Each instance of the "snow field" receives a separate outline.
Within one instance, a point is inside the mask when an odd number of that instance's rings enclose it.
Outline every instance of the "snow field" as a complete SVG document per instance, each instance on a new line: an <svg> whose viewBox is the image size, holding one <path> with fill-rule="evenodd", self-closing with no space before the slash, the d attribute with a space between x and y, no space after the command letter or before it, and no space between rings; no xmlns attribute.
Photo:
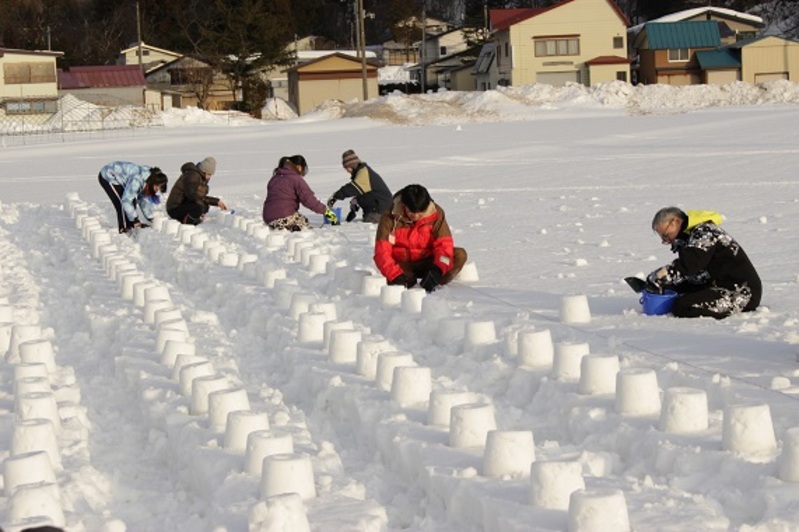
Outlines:
<svg viewBox="0 0 799 532"><path fill-rule="evenodd" d="M134 240L108 229L107 208L71 196L38 227L31 249L8 248L5 276L8 296L30 293L23 308L5 302L9 351L5 358L19 369L25 361L11 350L12 337L41 322L27 342L52 342L54 371L49 373L57 410L50 423L61 425L54 462L70 463L57 478L58 497L45 466L38 466L50 506L29 504L25 479L6 498L7 514L15 521L47 519L78 528L143 529L159 526L187 529L213 522L233 530L326 529L378 530L446 523L454 530L621 530L651 527L667 518L672 527L702 522L709 530L727 530L734 519L752 519L732 511L741 501L717 497L730 507L721 509L707 502L729 484L755 481L761 520L792 493L777 481L799 479L799 439L789 430L781 443L775 436L768 407L740 403L737 384L722 380L683 379L668 364L652 367L652 360L606 334L604 317L591 317L585 297L564 294L559 310L532 311L505 304L460 281L434 294L386 286L371 262L373 227L361 223L296 234L271 233L255 215L218 215L196 228L161 218ZM151 522L125 511L125 492L140 496L154 482L172 489L151 488L153 510L183 508ZM75 357L73 366L60 365L59 354L84 349L87 363L107 367L104 377L93 377ZM117 445L116 464L90 461L92 449ZM138 434L112 435L116 416L136 421ZM121 394L131 411L101 412L103 400L117 406ZM679 514L660 498L663 490L681 502ZM259 462L279 446L280 458ZM640 510L631 519L626 510L630 501ZM272 495L288 488L301 496ZM35 350L48 367L47 349ZM677 478L674 487L660 482L659 478ZM477 279L472 263L465 278Z"/></svg>

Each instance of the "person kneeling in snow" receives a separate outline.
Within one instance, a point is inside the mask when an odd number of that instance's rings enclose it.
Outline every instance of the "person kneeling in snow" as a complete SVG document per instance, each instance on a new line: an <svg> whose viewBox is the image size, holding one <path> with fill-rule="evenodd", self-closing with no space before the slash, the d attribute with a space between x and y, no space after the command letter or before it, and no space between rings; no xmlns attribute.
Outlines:
<svg viewBox="0 0 799 532"><path fill-rule="evenodd" d="M210 206L216 206L223 210L227 210L226 204L217 197L209 196L209 183L216 170L216 160L212 157L207 157L197 164L189 162L182 165L180 175L167 199L166 207L167 213L170 217L179 221L183 224L197 225L203 222L205 215L209 210Z"/></svg>
<svg viewBox="0 0 799 532"><path fill-rule="evenodd" d="M762 285L758 274L742 247L730 235L720 228L721 214L709 211L691 211L687 213L676 207L667 207L659 210L653 218L652 228L661 239L663 244L669 244L678 257L671 263L656 270L647 276L647 282L661 289L673 290L679 293L671 312L676 317L697 317L706 316L721 319L735 313L755 310L760 303L762 292Z"/></svg>
<svg viewBox="0 0 799 532"><path fill-rule="evenodd" d="M468 257L465 249L454 247L452 235L443 209L432 200L426 188L416 183L405 187L394 195L392 207L382 214L377 230L374 259L375 263L390 285L403 285L408 288L415 286L420 278L420 286L428 292L448 283L460 272Z"/></svg>

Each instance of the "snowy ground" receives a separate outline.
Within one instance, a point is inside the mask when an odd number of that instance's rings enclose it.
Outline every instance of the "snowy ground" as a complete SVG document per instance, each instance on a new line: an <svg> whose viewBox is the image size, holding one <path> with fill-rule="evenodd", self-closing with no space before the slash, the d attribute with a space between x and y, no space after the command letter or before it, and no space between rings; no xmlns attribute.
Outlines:
<svg viewBox="0 0 799 532"><path fill-rule="evenodd" d="M493 406L497 429L533 432L536 462L560 460L578 463L586 489L621 490L633 530L796 530L799 526L799 486L778 473L788 428L798 427L799 275L797 256L799 93L795 84L714 88L629 88L615 83L600 90L528 88L516 92L389 97L359 105L341 103L289 122L259 122L191 113L163 117L167 128L65 135L27 144L9 138L0 152L0 295L13 318L0 326L7 339L15 324L38 324L55 349L57 369L50 378L62 426L58 438L61 466L55 473L67 530L301 530L306 518L311 530L555 531L569 528L569 511L530 504L531 480L521 473L491 479L483 473L484 447L455 448L446 427L428 425L426 404L402 407L373 379L358 373L356 364L331 361L342 352L316 341L301 341L302 300L336 312L339 325L388 350L410 353L416 365L431 368L433 391L468 391ZM267 179L280 156L302 153L310 163L309 183L323 201L347 180L339 155L350 147L380 172L393 190L412 182L424 183L447 212L457 244L468 249L471 276L424 298L421 312L388 304L364 288L363 276L373 276L371 225L321 226L321 216L308 214L319 230L282 239L264 230L259 216ZM272 499L266 510L259 477L246 471L245 452L225 448L224 433L206 414L194 415L159 347L159 327L147 321L146 309L124 294L124 275L107 264L114 251L132 263L131 271L167 289L197 351L230 386L245 390L251 410L268 413L270 425L293 435L294 450L311 456L317 496L298 506L294 500ZM648 227L656 209L670 204L722 212L727 230L742 243L764 280L763 305L757 312L720 321L646 317L622 277L649 272L673 258ZM236 213L226 216L216 210L199 231L218 246L197 245L165 223L132 239L111 233L112 248L99 249L85 229L91 219L112 230L112 207L95 180L100 166L116 158L160 166L174 181L180 165L209 155L219 162L211 187ZM707 427L683 434L664 430L657 412L633 417L617 412L613 393L580 393L580 378L520 364L518 339L530 330L549 330L555 345L589 344L591 354L617 355L622 370L653 368L661 392L687 386L707 394ZM724 415L731 406L768 404L776 446L765 450L725 451ZM0 370L0 441L11 442L15 429L14 357L10 349ZM26 508L20 489L0 496L0 526L18 531ZM558 314L565 295L586 294L592 315L590 323L564 324ZM619 529L603 516L577 530ZM518 455L516 466L529 473L530 463ZM10 458L10 444L0 446L0 459ZM371 114L382 119L342 118Z"/></svg>

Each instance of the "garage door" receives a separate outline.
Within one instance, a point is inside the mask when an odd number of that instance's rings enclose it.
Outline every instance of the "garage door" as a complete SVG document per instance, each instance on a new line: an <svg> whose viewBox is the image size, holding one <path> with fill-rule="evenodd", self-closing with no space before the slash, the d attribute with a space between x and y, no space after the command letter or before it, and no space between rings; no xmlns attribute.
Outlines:
<svg viewBox="0 0 799 532"><path fill-rule="evenodd" d="M733 70L725 71L721 70L719 71L707 71L707 84L727 84L735 82L740 80L740 70Z"/></svg>
<svg viewBox="0 0 799 532"><path fill-rule="evenodd" d="M755 83L762 83L771 81L782 80L788 80L789 78L787 72L781 72L777 73L771 73L755 74Z"/></svg>
<svg viewBox="0 0 799 532"><path fill-rule="evenodd" d="M568 71L566 72L538 72L536 75L536 82L557 86L562 86L569 82L580 83L580 71Z"/></svg>

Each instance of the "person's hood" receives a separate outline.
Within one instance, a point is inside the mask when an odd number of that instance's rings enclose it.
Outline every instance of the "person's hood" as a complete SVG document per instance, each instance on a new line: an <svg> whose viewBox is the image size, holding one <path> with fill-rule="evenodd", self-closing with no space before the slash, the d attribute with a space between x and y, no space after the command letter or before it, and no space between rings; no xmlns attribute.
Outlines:
<svg viewBox="0 0 799 532"><path fill-rule="evenodd" d="M698 225L708 222L712 222L716 225L721 225L723 221L723 216L718 212L706 210L687 210L688 222L683 232L687 232Z"/></svg>

